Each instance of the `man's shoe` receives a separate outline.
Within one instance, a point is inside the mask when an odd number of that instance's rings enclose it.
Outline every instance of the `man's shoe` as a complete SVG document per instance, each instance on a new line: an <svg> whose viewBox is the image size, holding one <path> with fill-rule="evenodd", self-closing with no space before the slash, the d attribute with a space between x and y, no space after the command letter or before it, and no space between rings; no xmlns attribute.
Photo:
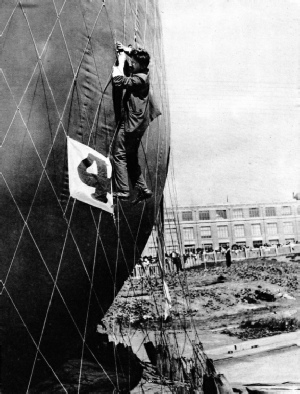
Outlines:
<svg viewBox="0 0 300 394"><path fill-rule="evenodd" d="M146 199L151 198L153 194L153 193L150 189L146 189L141 191L142 193L143 198Z"/></svg>
<svg viewBox="0 0 300 394"><path fill-rule="evenodd" d="M140 202L152 197L153 194L151 190L149 189L143 189L142 191L140 188L136 197L132 202L133 205L135 205L139 203Z"/></svg>
<svg viewBox="0 0 300 394"><path fill-rule="evenodd" d="M113 197L125 200L129 199L130 195L130 193L128 192L113 192Z"/></svg>

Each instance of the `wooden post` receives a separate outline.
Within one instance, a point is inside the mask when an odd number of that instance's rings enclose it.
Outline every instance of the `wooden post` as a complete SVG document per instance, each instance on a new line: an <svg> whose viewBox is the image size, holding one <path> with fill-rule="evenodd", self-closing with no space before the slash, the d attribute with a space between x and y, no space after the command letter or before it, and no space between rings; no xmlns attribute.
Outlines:
<svg viewBox="0 0 300 394"><path fill-rule="evenodd" d="M260 257L263 257L263 247L260 247Z"/></svg>
<svg viewBox="0 0 300 394"><path fill-rule="evenodd" d="M249 257L249 252L248 248L243 249L245 250L245 258L248 259Z"/></svg>

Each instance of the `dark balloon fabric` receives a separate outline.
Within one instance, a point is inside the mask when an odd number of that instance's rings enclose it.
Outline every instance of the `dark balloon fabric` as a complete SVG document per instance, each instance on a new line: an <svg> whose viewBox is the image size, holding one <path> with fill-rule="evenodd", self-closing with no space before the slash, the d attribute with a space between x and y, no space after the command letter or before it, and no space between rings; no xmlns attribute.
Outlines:
<svg viewBox="0 0 300 394"><path fill-rule="evenodd" d="M3 392L22 393L50 374L62 381L56 370L67 358L79 358L89 350L88 343L89 332L93 332L132 270L146 243L158 212L166 178L170 136L160 19L157 0L0 0L0 85L0 139L1 225L0 266L1 294L0 301L1 369ZM151 124L143 138L139 154L142 167L149 188L153 189L154 197L150 200L133 207L127 201L116 204L114 217L108 213L71 199L68 194L67 135L108 157L116 128L116 107L111 80L111 71L116 58L114 47L116 41L145 47L151 55L151 90L161 113Z"/></svg>

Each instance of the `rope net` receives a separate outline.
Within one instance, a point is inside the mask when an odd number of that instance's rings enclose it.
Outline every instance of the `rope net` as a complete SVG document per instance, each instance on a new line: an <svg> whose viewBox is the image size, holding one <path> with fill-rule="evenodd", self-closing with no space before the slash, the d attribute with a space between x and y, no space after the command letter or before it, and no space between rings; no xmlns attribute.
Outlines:
<svg viewBox="0 0 300 394"><path fill-rule="evenodd" d="M90 392L87 370L94 369L96 383L103 386L102 392L117 392L135 385L134 378L127 380L136 359L129 351L117 352L115 347L96 336L97 327L125 281L129 276L146 243L158 212L166 178L170 136L158 0L94 0L3 0L0 6L1 57L0 62L0 132L1 162L0 169L1 197L0 201L1 251L0 279L1 283L1 381L4 393L49 392L49 386L52 392ZM146 180L154 193L153 198L134 207L127 203L117 203L114 216L69 197L66 148L67 135L107 156L116 127L111 80L111 70L116 58L115 45L116 40L129 44L145 46L151 56L150 69L153 89L163 115L153 121L143 138L140 159ZM108 360L106 354L111 350L115 356Z"/></svg>
<svg viewBox="0 0 300 394"><path fill-rule="evenodd" d="M169 252L170 244L166 245L164 241L163 226L164 218L161 214L157 217L155 229L152 233L152 242L156 247L156 252L152 251L158 258L159 275L151 275L150 269L141 266L142 275L128 281L105 318L105 322L113 324L110 328L115 341L130 345L141 359L144 370L142 378L139 384L134 390L134 394L159 392L170 393L211 393L210 388L205 386L204 382L207 376L214 376L215 372L212 360L209 360L204 351L192 313L191 302L188 279L185 272L176 272L165 268L165 253ZM162 199L161 208L164 212L171 212L175 223L176 231L172 238L173 250L178 250L178 245L183 244L179 241L181 236L179 223L177 215L178 209L173 161L172 154L165 192L171 206L167 208ZM165 284L173 289L171 312L168 319L165 314L166 295L164 291ZM185 306L182 305L182 297L185 301ZM165 225L170 226L170 222L166 221ZM177 300L176 292L180 294ZM184 251L180 250L182 257ZM184 308L187 313L182 313Z"/></svg>

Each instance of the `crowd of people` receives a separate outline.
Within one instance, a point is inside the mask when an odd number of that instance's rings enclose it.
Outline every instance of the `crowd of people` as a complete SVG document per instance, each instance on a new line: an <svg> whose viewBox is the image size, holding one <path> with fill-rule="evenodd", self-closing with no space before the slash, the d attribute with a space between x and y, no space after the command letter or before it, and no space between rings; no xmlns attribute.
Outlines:
<svg viewBox="0 0 300 394"><path fill-rule="evenodd" d="M151 276L156 273L159 262L158 257L154 257L150 255L141 257L135 267L141 276ZM174 252L165 255L164 269L168 272L172 272L177 271L175 272L183 271L182 256L178 253L174 251Z"/></svg>
<svg viewBox="0 0 300 394"><path fill-rule="evenodd" d="M205 260L205 253L208 253L202 248L197 248L194 253L192 251L185 253L181 254L176 251L173 251L165 254L164 268L168 272L178 272L183 271L188 259L196 264L197 262L200 263ZM159 262L158 257L154 257L150 255L141 257L136 265L136 267L141 274L147 276L155 274L156 268ZM226 256L226 260L228 259L230 248L224 249L223 247L220 251L224 252Z"/></svg>
<svg viewBox="0 0 300 394"><path fill-rule="evenodd" d="M226 262L226 266L230 267L232 260L232 256L236 257L240 252L244 252L245 256L250 252L254 250L258 250L267 251L274 247L278 248L280 247L289 246L293 251L293 245L300 244L299 241L290 241L283 244L275 244L265 243L262 245L250 247L250 246L235 244L231 245L222 245L215 249L211 248L198 248L188 252L181 254L174 250L165 254L164 269L168 272L178 272L183 271L187 264L195 265L205 263L207 256L213 253L223 255ZM136 266L141 274L141 275L150 276L155 275L159 263L158 258L150 255L140 258Z"/></svg>

